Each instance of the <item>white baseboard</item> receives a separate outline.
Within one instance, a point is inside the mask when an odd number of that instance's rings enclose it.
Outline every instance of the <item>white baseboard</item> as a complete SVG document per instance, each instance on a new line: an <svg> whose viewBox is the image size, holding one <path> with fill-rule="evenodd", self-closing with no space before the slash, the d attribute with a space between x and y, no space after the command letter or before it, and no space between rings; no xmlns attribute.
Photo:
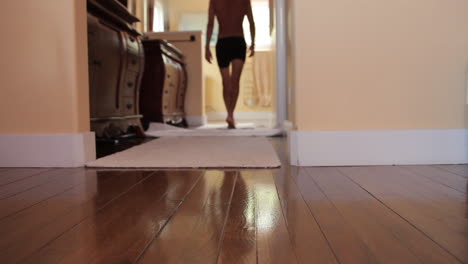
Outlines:
<svg viewBox="0 0 468 264"><path fill-rule="evenodd" d="M55 134L6 134L0 135L0 167L83 167L85 163L96 159L95 137L93 132L83 132L85 133Z"/></svg>
<svg viewBox="0 0 468 264"><path fill-rule="evenodd" d="M275 113L271 112L234 112L234 118L238 121L260 120L274 120L275 118ZM207 117L209 121L225 121L225 120L227 116L227 112L207 112Z"/></svg>
<svg viewBox="0 0 468 264"><path fill-rule="evenodd" d="M437 129L433 130L402 130L348 131L289 131L288 137L291 165L300 166L339 166L362 165L385 165L408 164L455 164L468 163L468 129Z"/></svg>
<svg viewBox="0 0 468 264"><path fill-rule="evenodd" d="M186 116L185 118L189 127L203 126L204 125L208 123L206 114L201 116Z"/></svg>

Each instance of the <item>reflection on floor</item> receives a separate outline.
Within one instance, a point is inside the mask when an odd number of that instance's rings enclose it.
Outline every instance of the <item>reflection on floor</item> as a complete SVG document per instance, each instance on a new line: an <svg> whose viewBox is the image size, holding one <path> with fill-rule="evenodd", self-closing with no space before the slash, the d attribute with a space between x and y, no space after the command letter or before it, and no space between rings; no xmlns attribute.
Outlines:
<svg viewBox="0 0 468 264"><path fill-rule="evenodd" d="M103 171L79 168L65 169L50 169L0 168L0 259L3 263L274 263L468 263L468 239L466 235L468 211L467 195L468 165L417 166L331 167L290 167L285 157L284 140L273 139L278 151L283 160L283 168L273 170L215 170Z"/></svg>

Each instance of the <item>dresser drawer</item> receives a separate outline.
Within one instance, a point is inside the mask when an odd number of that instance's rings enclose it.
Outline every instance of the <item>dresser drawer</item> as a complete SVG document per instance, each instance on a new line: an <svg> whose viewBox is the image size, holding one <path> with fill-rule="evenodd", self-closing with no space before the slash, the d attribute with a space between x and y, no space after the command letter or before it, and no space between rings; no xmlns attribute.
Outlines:
<svg viewBox="0 0 468 264"><path fill-rule="evenodd" d="M127 69L131 71L137 72L140 70L140 66L141 62L140 57L136 56L137 55L128 54L127 59Z"/></svg>
<svg viewBox="0 0 468 264"><path fill-rule="evenodd" d="M136 90L138 89L137 84L137 79L138 75L137 72L128 71L125 78L124 83L122 86L122 95L125 96L135 96L136 94Z"/></svg>
<svg viewBox="0 0 468 264"><path fill-rule="evenodd" d="M139 51L139 43L135 37L128 35L127 34L125 38L127 49L138 53Z"/></svg>
<svg viewBox="0 0 468 264"><path fill-rule="evenodd" d="M122 99L122 105L121 110L123 115L134 115L136 114L135 97L123 96Z"/></svg>

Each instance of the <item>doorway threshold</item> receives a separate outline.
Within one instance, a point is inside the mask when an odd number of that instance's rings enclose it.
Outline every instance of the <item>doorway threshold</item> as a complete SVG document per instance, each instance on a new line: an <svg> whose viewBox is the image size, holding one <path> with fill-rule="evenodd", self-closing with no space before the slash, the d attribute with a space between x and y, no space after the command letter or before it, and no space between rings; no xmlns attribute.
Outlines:
<svg viewBox="0 0 468 264"><path fill-rule="evenodd" d="M265 128L263 127L259 128L254 126L249 123L240 123L236 124L238 128L234 129L229 129L224 125L218 125L210 124L206 126L191 128L182 128L160 123L151 123L147 131L145 132L146 136L155 137L182 137L186 136L190 137L197 136L257 136L268 137L279 136L283 135L283 129L277 128Z"/></svg>

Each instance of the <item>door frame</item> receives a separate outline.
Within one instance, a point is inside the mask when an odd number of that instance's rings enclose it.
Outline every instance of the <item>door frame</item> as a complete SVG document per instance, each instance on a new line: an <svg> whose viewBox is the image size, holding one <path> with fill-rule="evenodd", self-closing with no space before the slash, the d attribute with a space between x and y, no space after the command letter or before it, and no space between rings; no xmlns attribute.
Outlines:
<svg viewBox="0 0 468 264"><path fill-rule="evenodd" d="M284 124L288 119L288 98L287 87L288 83L287 52L287 17L286 0L275 0L275 17L276 39L276 109L276 124L277 128L284 128Z"/></svg>

